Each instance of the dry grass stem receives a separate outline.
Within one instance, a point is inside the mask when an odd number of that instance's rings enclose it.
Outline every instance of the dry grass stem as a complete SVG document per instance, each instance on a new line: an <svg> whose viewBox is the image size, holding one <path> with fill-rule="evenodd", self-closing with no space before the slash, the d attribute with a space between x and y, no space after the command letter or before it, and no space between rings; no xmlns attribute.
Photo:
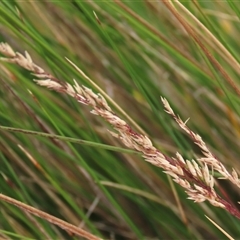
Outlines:
<svg viewBox="0 0 240 240"><path fill-rule="evenodd" d="M237 61L233 56L218 39L214 36L209 29L202 24L200 20L185 7L184 6L182 3L177 0L175 2L175 3L183 12L183 13L191 19L197 26L197 28L195 28L199 36L204 37L207 42L213 47L215 47L216 50L221 56L223 58L232 66L233 66L235 70L239 73L240 69L240 65ZM207 36L203 36L201 33L202 30L206 35ZM193 26L191 23L191 21L187 22L193 27Z"/></svg>
<svg viewBox="0 0 240 240"><path fill-rule="evenodd" d="M233 240L235 239L232 237L222 228L215 222L207 216L205 215L206 218L217 228L218 228L228 239Z"/></svg>
<svg viewBox="0 0 240 240"><path fill-rule="evenodd" d="M183 187L188 195L188 198L196 202L208 201L214 206L223 208L236 217L240 219L240 213L235 206L225 200L217 194L214 188L214 179L212 175L209 171L208 166L212 166L214 169L222 174L224 178L228 179L239 187L239 180L235 169L230 175L225 168L214 156L206 146L199 135L193 133L180 118L175 115L166 99L162 98L165 109L192 138L197 145L201 148L205 157L197 160L203 162L203 168L195 161L185 160L178 152L174 158L166 156L154 147L150 139L146 136L136 132L122 119L115 114L101 94L96 94L90 89L84 86L80 86L75 79L73 85L59 80L47 73L33 62L27 52L25 57L19 53L15 53L8 44L0 44L0 50L7 58L0 58L5 61L17 64L22 67L31 71L39 79L34 81L38 84L52 90L67 94L74 98L79 102L92 107L91 113L102 117L111 125L115 131L109 131L113 136L119 139L128 147L141 152L144 159L154 165L163 169L165 173L171 176L176 183Z"/></svg>
<svg viewBox="0 0 240 240"><path fill-rule="evenodd" d="M25 204L21 202L11 198L2 194L0 194L0 199L11 204L16 206L21 209L32 214L48 221L58 226L63 229L69 231L67 232L72 233L82 237L86 239L93 240L99 240L101 239L93 235L78 227L64 221L60 219L46 213L35 208Z"/></svg>
<svg viewBox="0 0 240 240"><path fill-rule="evenodd" d="M176 9L173 5L171 1L163 1L163 2L168 9L176 18L179 22L198 45L201 48L205 55L216 69L218 70L228 83L237 94L239 97L240 95L240 90L239 86L235 83L231 77L225 70L213 55L206 47L202 42L198 35L196 33L194 29L186 22L182 16Z"/></svg>

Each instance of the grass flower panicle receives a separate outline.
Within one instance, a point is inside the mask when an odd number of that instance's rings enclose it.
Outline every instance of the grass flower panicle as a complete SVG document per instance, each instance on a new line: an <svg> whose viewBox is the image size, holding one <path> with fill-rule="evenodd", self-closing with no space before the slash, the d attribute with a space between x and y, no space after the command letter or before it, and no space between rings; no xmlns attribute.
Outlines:
<svg viewBox="0 0 240 240"><path fill-rule="evenodd" d="M189 199L195 202L202 202L207 201L214 206L226 209L230 213L240 219L240 213L235 206L221 198L216 192L214 188L214 177L209 171L208 166L221 174L223 178L228 179L239 187L240 183L237 173L233 168L231 175L221 162L213 155L199 135L190 130L182 120L173 111L168 102L165 98L161 98L166 112L171 115L180 127L189 135L196 145L200 147L205 157L196 160L204 164L201 166L194 160L190 161L184 159L178 152L175 158L168 157L153 146L152 142L146 135L136 133L127 123L114 113L102 95L96 94L90 89L84 86L80 86L74 79L74 85L58 80L50 74L46 73L42 68L34 64L29 54L25 51L25 56L19 53L15 53L9 45L5 43L1 43L0 48L0 52L8 58L1 58L2 61L14 63L32 72L39 79L34 81L39 85L55 91L67 94L81 103L92 107L91 113L100 116L112 126L116 132L108 131L115 137L121 140L125 146L136 150L142 153L143 158L148 162L163 169L165 173L172 177L175 182L185 189Z"/></svg>
<svg viewBox="0 0 240 240"><path fill-rule="evenodd" d="M216 171L222 175L220 178L222 179L226 179L230 181L234 184L239 188L240 188L240 180L237 173L235 169L232 169L232 173L229 173L227 169L225 167L212 153L206 145L205 143L199 135L195 133L186 126L186 123L183 122L179 116L175 115L175 114L166 99L162 98L161 99L164 105L165 111L170 115L171 115L176 122L191 138L196 145L199 146L202 152L205 157L199 158L198 161L202 162L202 163L211 167Z"/></svg>

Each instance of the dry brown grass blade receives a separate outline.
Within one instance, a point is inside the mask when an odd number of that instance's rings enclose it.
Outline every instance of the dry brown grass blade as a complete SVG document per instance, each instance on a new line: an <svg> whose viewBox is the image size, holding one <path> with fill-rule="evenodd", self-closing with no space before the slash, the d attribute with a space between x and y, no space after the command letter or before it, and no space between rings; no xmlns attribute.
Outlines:
<svg viewBox="0 0 240 240"><path fill-rule="evenodd" d="M194 40L202 50L206 56L209 60L221 74L229 84L235 92L236 92L239 97L240 95L240 89L228 74L219 63L213 56L201 41L197 34L196 33L190 25L186 22L173 5L170 1L163 1L163 2L169 10L176 18L181 24L188 33Z"/></svg>
<svg viewBox="0 0 240 240"><path fill-rule="evenodd" d="M102 238L99 238L78 227L71 224L53 216L37 209L21 202L9 197L2 194L0 194L0 198L1 200L16 206L21 209L30 213L36 216L46 220L51 223L52 223L69 232L70 233L75 234L82 237L86 239L93 240L99 240Z"/></svg>
<svg viewBox="0 0 240 240"><path fill-rule="evenodd" d="M240 73L240 65L238 62L232 55L218 39L199 21L197 17L196 17L185 7L177 0L175 0L176 5L182 10L185 15L191 19L191 21L188 21L188 23L195 22L195 23L197 27L195 27L196 31L203 36L203 35L201 31L205 32L206 35L205 38L212 47L217 51L219 55L223 58L234 68L236 72ZM197 5L194 0L195 5Z"/></svg>

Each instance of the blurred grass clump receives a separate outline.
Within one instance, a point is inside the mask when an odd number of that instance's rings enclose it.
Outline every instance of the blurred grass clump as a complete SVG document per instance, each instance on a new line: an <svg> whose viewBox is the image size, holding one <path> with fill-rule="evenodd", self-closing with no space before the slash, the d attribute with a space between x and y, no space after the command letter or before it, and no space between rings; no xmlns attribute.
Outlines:
<svg viewBox="0 0 240 240"><path fill-rule="evenodd" d="M210 148L230 170L232 166L239 171L240 142L239 95L238 89L240 68L239 61L240 16L238 2L230 1L169 1L172 5L173 11L162 1L70 1L0 1L0 41L9 43L14 49L22 53L27 50L37 64L60 79L72 83L73 77L79 83L96 90L94 86L80 75L63 57L70 59L113 99L127 114L114 109L139 132L145 132L162 152L172 157L178 151L188 159L195 158L201 154L188 137L183 134L164 111L159 96L166 97L174 109L184 119L190 118L188 125L201 135ZM143 161L140 156L133 151L125 151L124 147L107 132L109 126L99 118L90 114L89 109L66 96L39 87L32 81L33 77L30 73L15 66L1 63L1 78L0 125L22 129L54 134L81 140L80 144L75 142L43 137L37 134L32 135L1 130L0 141L1 174L0 187L1 193L19 200L75 225L79 226L100 237L108 239L221 239L226 238L219 230L206 219L205 214L212 219L234 238L238 238L240 234L238 220L221 209L214 208L207 203L195 204L189 200L181 188L173 185L161 170ZM1 202L0 234L7 239L77 239L71 235L43 220L32 216L11 205ZM239 191L222 179L217 181L218 192L230 201L237 202L240 196ZM191 29L193 36L188 32L181 20ZM182 17L177 18L174 11Z"/></svg>

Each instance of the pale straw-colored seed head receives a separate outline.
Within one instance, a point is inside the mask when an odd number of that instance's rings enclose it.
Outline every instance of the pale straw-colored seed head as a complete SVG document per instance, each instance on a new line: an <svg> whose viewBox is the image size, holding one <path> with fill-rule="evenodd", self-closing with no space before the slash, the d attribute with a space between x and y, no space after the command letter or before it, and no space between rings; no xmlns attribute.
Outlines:
<svg viewBox="0 0 240 240"><path fill-rule="evenodd" d="M175 182L184 188L189 197L188 198L196 202L202 202L207 200L214 206L225 208L224 201L221 201L214 189L214 179L208 168L209 166L214 170L222 174L223 178L229 179L233 183L240 187L240 181L237 172L233 169L231 175L223 165L211 152L198 134L196 134L186 126L187 121L183 122L180 117L176 115L167 100L161 97L165 110L189 136L195 144L199 146L202 152L205 157L197 160L203 164L203 167L195 161L186 160L178 153L176 153L176 159L167 157L154 147L150 138L144 135L134 132L127 123L113 112L105 99L102 95L94 93L92 90L84 86L80 86L75 79L74 81L74 85L57 80L52 75L47 73L41 68L33 62L31 56L25 51L25 56L19 53L15 53L9 45L5 43L0 43L0 52L7 57L5 58L0 58L3 61L14 63L24 68L29 70L37 77L42 80L33 80L39 85L56 91L65 93L76 99L79 102L92 107L91 113L100 116L110 123L116 132L109 131L111 135L119 139L128 147L136 150L142 153L143 158L155 166L163 168L164 172L172 177ZM75 65L71 61L67 59L82 75L86 79L91 80ZM238 213L230 203L226 203L234 209L229 213L235 212L240 219L240 213Z"/></svg>
<svg viewBox="0 0 240 240"><path fill-rule="evenodd" d="M38 80L34 79L34 80L38 85L49 88L50 89L52 89L58 91L61 89L62 89L62 85L57 82L53 81L50 79L42 80Z"/></svg>
<svg viewBox="0 0 240 240"><path fill-rule="evenodd" d="M0 43L0 52L4 55L8 57L11 57L12 58L16 56L16 55L12 48L6 43ZM4 58L1 58L1 60L4 60Z"/></svg>

